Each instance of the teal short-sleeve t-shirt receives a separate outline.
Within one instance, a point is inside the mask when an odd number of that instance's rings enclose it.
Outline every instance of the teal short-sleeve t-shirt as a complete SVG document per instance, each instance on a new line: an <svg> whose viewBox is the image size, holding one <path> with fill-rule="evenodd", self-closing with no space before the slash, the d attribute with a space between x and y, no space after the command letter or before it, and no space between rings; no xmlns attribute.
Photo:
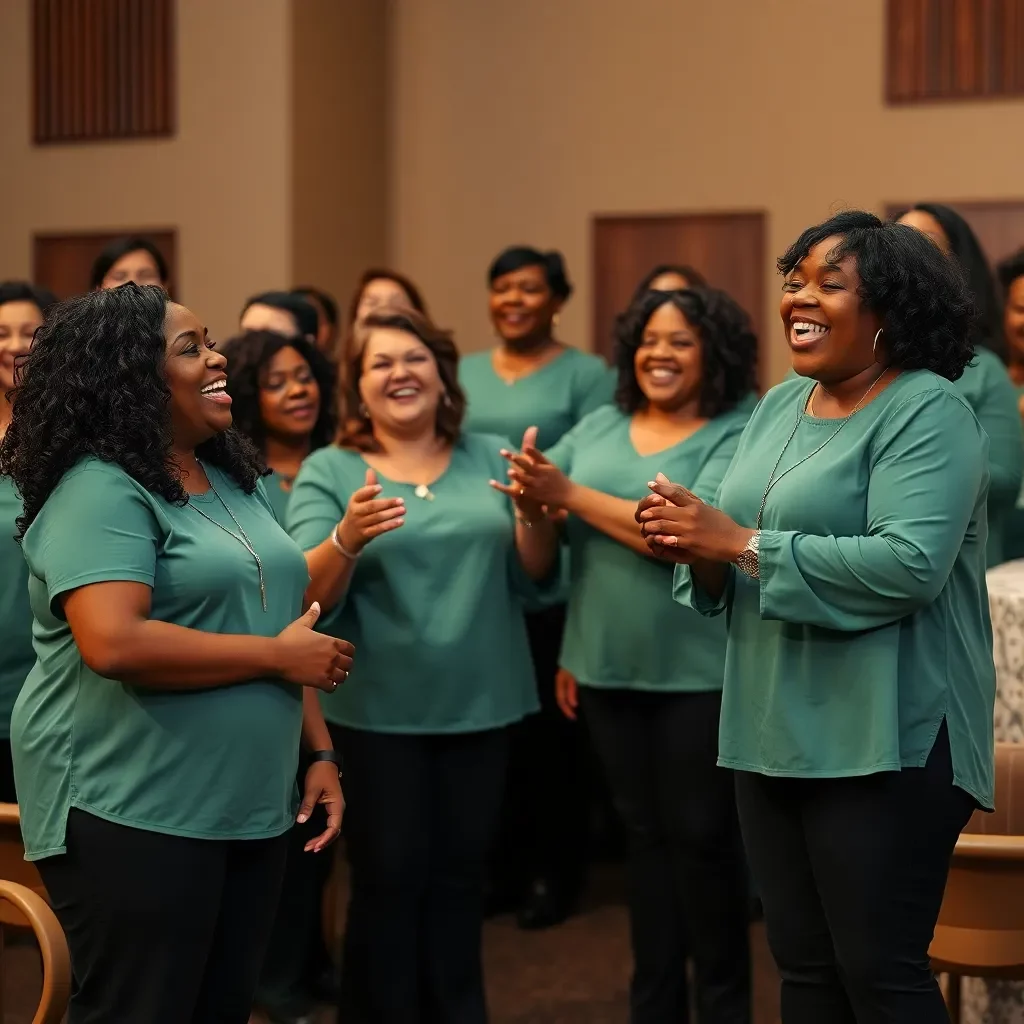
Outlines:
<svg viewBox="0 0 1024 1024"><path fill-rule="evenodd" d="M72 806L113 822L157 832L203 839L263 838L281 834L291 826L296 803L295 778L302 719L302 688L273 678L199 690L145 688L99 676L84 663L61 609L60 595L86 585L111 581L138 582L152 588L150 618L209 633L275 636L299 615L309 575L301 552L275 520L261 484L250 496L216 467L206 466L210 481L249 538L264 566L268 610L262 609L258 571L251 553L221 529L238 530L213 490L191 497L189 506L177 506L149 492L119 467L90 457L64 475L24 537L37 660L15 704L11 733L22 826L28 860L63 853L66 816Z"/></svg>
<svg viewBox="0 0 1024 1024"><path fill-rule="evenodd" d="M768 392L751 418L716 501L738 524L754 529L761 504L765 499L757 581L732 567L724 600L713 606L684 565L676 568L676 598L708 614L728 606L728 639L720 737L720 764L777 776L820 777L854 776L924 765L944 719L947 724L956 784L987 808L993 801L993 715L995 680L986 580L988 437L956 385L928 371L907 371L847 420L818 419L805 412L813 381L789 380ZM764 500L774 466L776 482Z"/></svg>
<svg viewBox="0 0 1024 1024"><path fill-rule="evenodd" d="M35 660L35 655L32 643L32 619L28 591L28 568L20 544L16 539L16 519L22 514L22 501L9 477L0 477L0 737L9 738L11 712L16 698Z"/></svg>
<svg viewBox="0 0 1024 1024"><path fill-rule="evenodd" d="M276 471L271 471L262 481L268 501L279 523L283 528L287 518L287 507L291 492L287 479Z"/></svg>
<svg viewBox="0 0 1024 1024"><path fill-rule="evenodd" d="M607 688L670 691L713 691L722 689L726 646L725 618L707 618L672 601L672 566L637 553L574 515L567 522L571 571L567 621L560 662L583 685ZM546 454L578 484L635 503L650 492L646 484L660 472L708 500L712 499L733 456L750 411L749 407L719 415L678 444L652 455L639 455L630 436L631 417L609 404L588 415Z"/></svg>
<svg viewBox="0 0 1024 1024"><path fill-rule="evenodd" d="M509 442L497 436L463 434L453 447L449 468L429 487L429 498L417 497L413 485L390 481L378 472L383 497L405 498L405 525L371 540L361 553L342 601L321 616L320 629L354 643L358 653L350 676L335 693L321 696L325 715L332 723L378 732L401 733L455 733L493 729L519 720L539 706L523 615L523 596L529 592L516 554L514 514L508 498L488 486L489 479L502 477L506 465L499 452ZM341 519L351 493L364 485L367 464L358 452L331 445L308 456L295 482L289 507L289 532L304 551L322 544Z"/></svg>

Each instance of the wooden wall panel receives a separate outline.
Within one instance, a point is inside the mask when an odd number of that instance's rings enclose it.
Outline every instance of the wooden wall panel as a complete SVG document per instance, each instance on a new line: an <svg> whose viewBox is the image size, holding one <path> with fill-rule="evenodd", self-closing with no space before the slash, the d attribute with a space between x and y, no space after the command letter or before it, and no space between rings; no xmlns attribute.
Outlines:
<svg viewBox="0 0 1024 1024"><path fill-rule="evenodd" d="M612 359L614 319L627 305L640 279L659 262L689 264L704 275L710 285L728 292L749 313L761 345L761 378L765 377L765 257L766 235L765 214L758 212L632 216L596 216L592 223L594 351Z"/></svg>
<svg viewBox="0 0 1024 1024"><path fill-rule="evenodd" d="M977 99L1024 95L1024 0L888 0L886 31L886 96L889 103L897 104L938 100Z"/></svg>
<svg viewBox="0 0 1024 1024"><path fill-rule="evenodd" d="M174 133L174 0L33 0L33 33L34 137L38 144L121 138L166 136Z"/></svg>
<svg viewBox="0 0 1024 1024"><path fill-rule="evenodd" d="M175 229L133 229L110 232L56 234L36 234L33 240L33 280L38 284L48 288L61 299L88 292L93 262L105 246L116 239L128 236L139 236L154 243L162 253L167 261L170 277L169 290L173 297L176 273L177 239Z"/></svg>

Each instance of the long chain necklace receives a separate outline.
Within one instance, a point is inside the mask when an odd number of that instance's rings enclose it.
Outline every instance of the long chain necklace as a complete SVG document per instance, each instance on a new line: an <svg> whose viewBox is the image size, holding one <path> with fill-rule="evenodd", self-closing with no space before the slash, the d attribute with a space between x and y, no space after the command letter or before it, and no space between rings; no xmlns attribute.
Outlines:
<svg viewBox="0 0 1024 1024"><path fill-rule="evenodd" d="M799 409L793 428L771 472L768 483L762 498L756 521L756 529L760 530L768 496L773 487L789 473L821 451L830 441L834 439L860 408L885 373L885 369L875 378L850 412L839 424L835 431L816 448L799 460L776 477L779 466L798 429L804 413L803 406ZM817 383L812 392L808 406L813 415L813 392L818 387L825 388Z"/></svg>
<svg viewBox="0 0 1024 1024"><path fill-rule="evenodd" d="M247 535L235 516L215 487L212 478L207 474L211 489L239 532L236 534L208 515L188 498L187 504L205 519L237 541L244 547L255 560L258 571L262 610L267 612L267 600L263 566L260 557L251 543Z"/></svg>

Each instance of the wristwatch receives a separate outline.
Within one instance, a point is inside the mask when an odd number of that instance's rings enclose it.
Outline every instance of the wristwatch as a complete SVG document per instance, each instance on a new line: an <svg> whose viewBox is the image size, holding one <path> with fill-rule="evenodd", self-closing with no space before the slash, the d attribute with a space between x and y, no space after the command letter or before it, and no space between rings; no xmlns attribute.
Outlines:
<svg viewBox="0 0 1024 1024"><path fill-rule="evenodd" d="M759 579L759 549L760 531L756 531L750 538L744 548L737 557L734 563L739 570L752 579Z"/></svg>
<svg viewBox="0 0 1024 1024"><path fill-rule="evenodd" d="M308 759L311 765L318 762L326 762L333 763L338 770L339 778L342 774L342 769L338 754L334 749L323 749L309 752Z"/></svg>

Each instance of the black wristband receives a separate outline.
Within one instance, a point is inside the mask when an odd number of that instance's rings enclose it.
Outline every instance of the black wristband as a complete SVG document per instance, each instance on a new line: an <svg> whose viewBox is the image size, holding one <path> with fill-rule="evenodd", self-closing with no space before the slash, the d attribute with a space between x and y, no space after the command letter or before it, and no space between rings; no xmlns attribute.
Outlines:
<svg viewBox="0 0 1024 1024"><path fill-rule="evenodd" d="M335 750L331 749L325 749L310 752L308 756L311 762L330 762L336 765L340 765L339 759Z"/></svg>

